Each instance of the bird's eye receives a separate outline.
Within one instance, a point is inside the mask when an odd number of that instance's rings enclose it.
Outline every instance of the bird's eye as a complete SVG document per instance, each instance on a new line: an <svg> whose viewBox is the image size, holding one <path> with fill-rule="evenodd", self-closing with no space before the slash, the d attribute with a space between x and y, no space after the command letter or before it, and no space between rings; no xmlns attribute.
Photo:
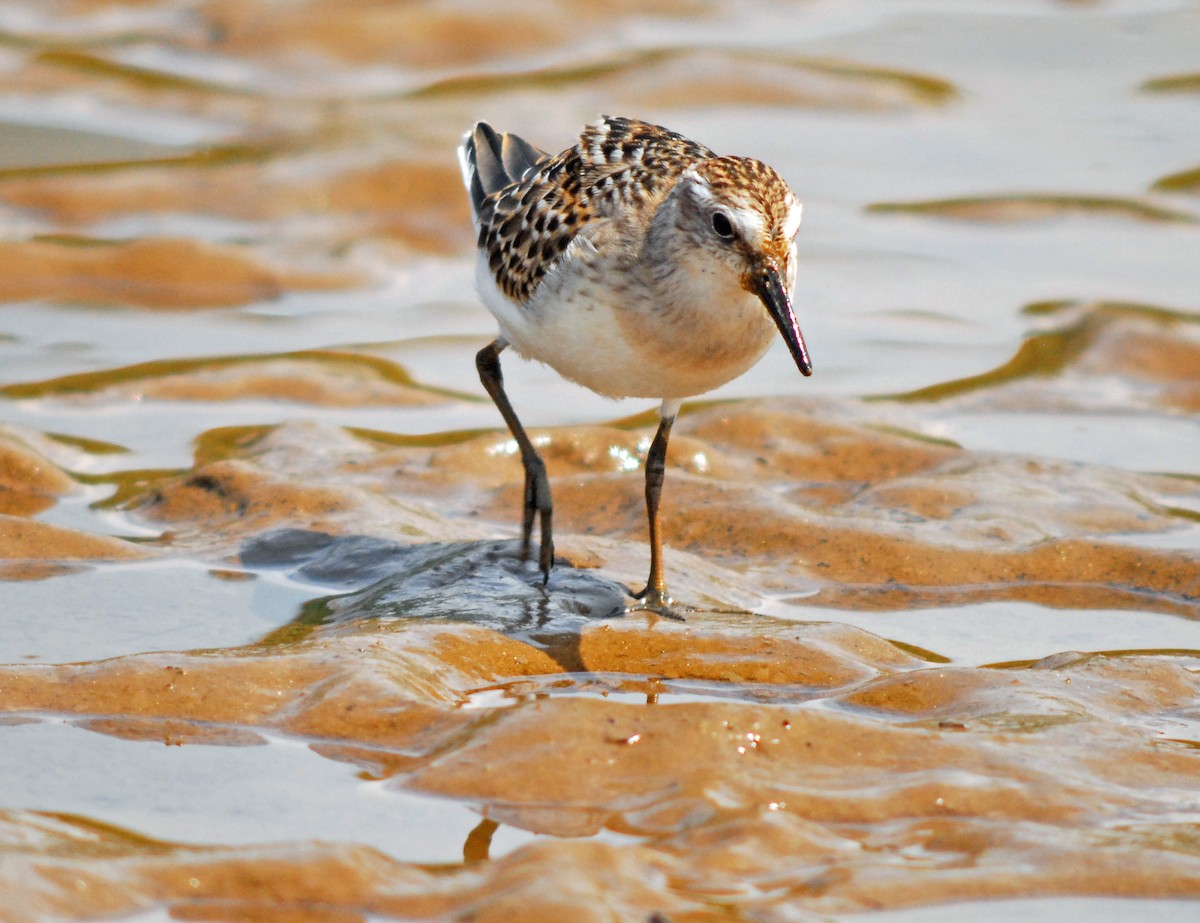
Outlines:
<svg viewBox="0 0 1200 923"><path fill-rule="evenodd" d="M725 240L732 240L735 236L734 228L728 215L721 211L713 212L711 220L713 229L717 236Z"/></svg>

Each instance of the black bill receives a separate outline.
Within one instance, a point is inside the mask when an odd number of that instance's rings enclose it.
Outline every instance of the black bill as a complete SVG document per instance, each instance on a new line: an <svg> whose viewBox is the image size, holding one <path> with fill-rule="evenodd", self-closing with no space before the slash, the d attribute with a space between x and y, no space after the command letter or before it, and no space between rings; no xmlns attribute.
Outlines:
<svg viewBox="0 0 1200 923"><path fill-rule="evenodd" d="M756 291L780 331L797 366L803 375L808 376L812 375L812 364L785 285L777 269L772 267L756 275L755 280Z"/></svg>

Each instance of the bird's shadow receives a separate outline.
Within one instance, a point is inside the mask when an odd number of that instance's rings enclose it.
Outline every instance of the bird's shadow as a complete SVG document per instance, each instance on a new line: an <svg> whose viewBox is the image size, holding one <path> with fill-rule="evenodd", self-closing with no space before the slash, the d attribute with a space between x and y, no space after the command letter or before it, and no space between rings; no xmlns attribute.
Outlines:
<svg viewBox="0 0 1200 923"><path fill-rule="evenodd" d="M239 552L244 567L259 570L285 570L296 580L342 591L309 602L289 625L272 633L267 640L281 641L303 635L316 626L372 619L430 619L458 621L489 628L542 649L569 673L585 671L579 652L579 635L586 624L625 615L629 591L619 583L559 561L545 584L535 563L521 560L519 541L491 541L408 545L363 534L336 536L312 530L286 529L263 534L247 541Z"/></svg>

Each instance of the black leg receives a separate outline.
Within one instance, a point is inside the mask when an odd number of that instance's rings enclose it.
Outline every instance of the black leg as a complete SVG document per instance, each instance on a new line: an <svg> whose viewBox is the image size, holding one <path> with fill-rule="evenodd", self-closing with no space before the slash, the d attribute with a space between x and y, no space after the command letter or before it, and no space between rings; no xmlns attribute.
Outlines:
<svg viewBox="0 0 1200 923"><path fill-rule="evenodd" d="M520 450L525 473L522 558L527 559L530 553L531 537L535 515L540 516L540 537L539 564L543 577L543 584L547 584L553 560L552 515L551 495L545 466L517 417L505 393L499 358L501 352L508 344L502 339L498 339L478 352L476 362L481 382L501 413Z"/></svg>
<svg viewBox="0 0 1200 923"><path fill-rule="evenodd" d="M648 517L651 558L649 578L646 588L636 597L644 608L664 614L671 614L672 600L667 591L662 562L662 537L659 520L659 506L665 474L665 466L668 442L675 417L673 413L662 417L658 430L648 452L645 465L645 494Z"/></svg>

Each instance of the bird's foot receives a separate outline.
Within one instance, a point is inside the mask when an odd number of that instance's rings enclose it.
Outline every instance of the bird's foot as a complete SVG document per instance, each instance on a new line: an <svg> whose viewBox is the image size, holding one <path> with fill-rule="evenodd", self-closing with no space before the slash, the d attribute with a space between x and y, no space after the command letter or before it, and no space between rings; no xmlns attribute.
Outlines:
<svg viewBox="0 0 1200 923"><path fill-rule="evenodd" d="M541 574L543 587L548 585L554 561L554 547L551 533L547 530L543 530L537 556L538 567ZM530 536L526 535L523 540L520 558L521 562L529 562L532 558Z"/></svg>
<svg viewBox="0 0 1200 923"><path fill-rule="evenodd" d="M679 621L685 621L683 612L694 611L691 607L681 605L671 598L665 587L656 588L652 586L648 586L640 593L632 595L636 603L627 607L626 612L649 611L659 616Z"/></svg>

